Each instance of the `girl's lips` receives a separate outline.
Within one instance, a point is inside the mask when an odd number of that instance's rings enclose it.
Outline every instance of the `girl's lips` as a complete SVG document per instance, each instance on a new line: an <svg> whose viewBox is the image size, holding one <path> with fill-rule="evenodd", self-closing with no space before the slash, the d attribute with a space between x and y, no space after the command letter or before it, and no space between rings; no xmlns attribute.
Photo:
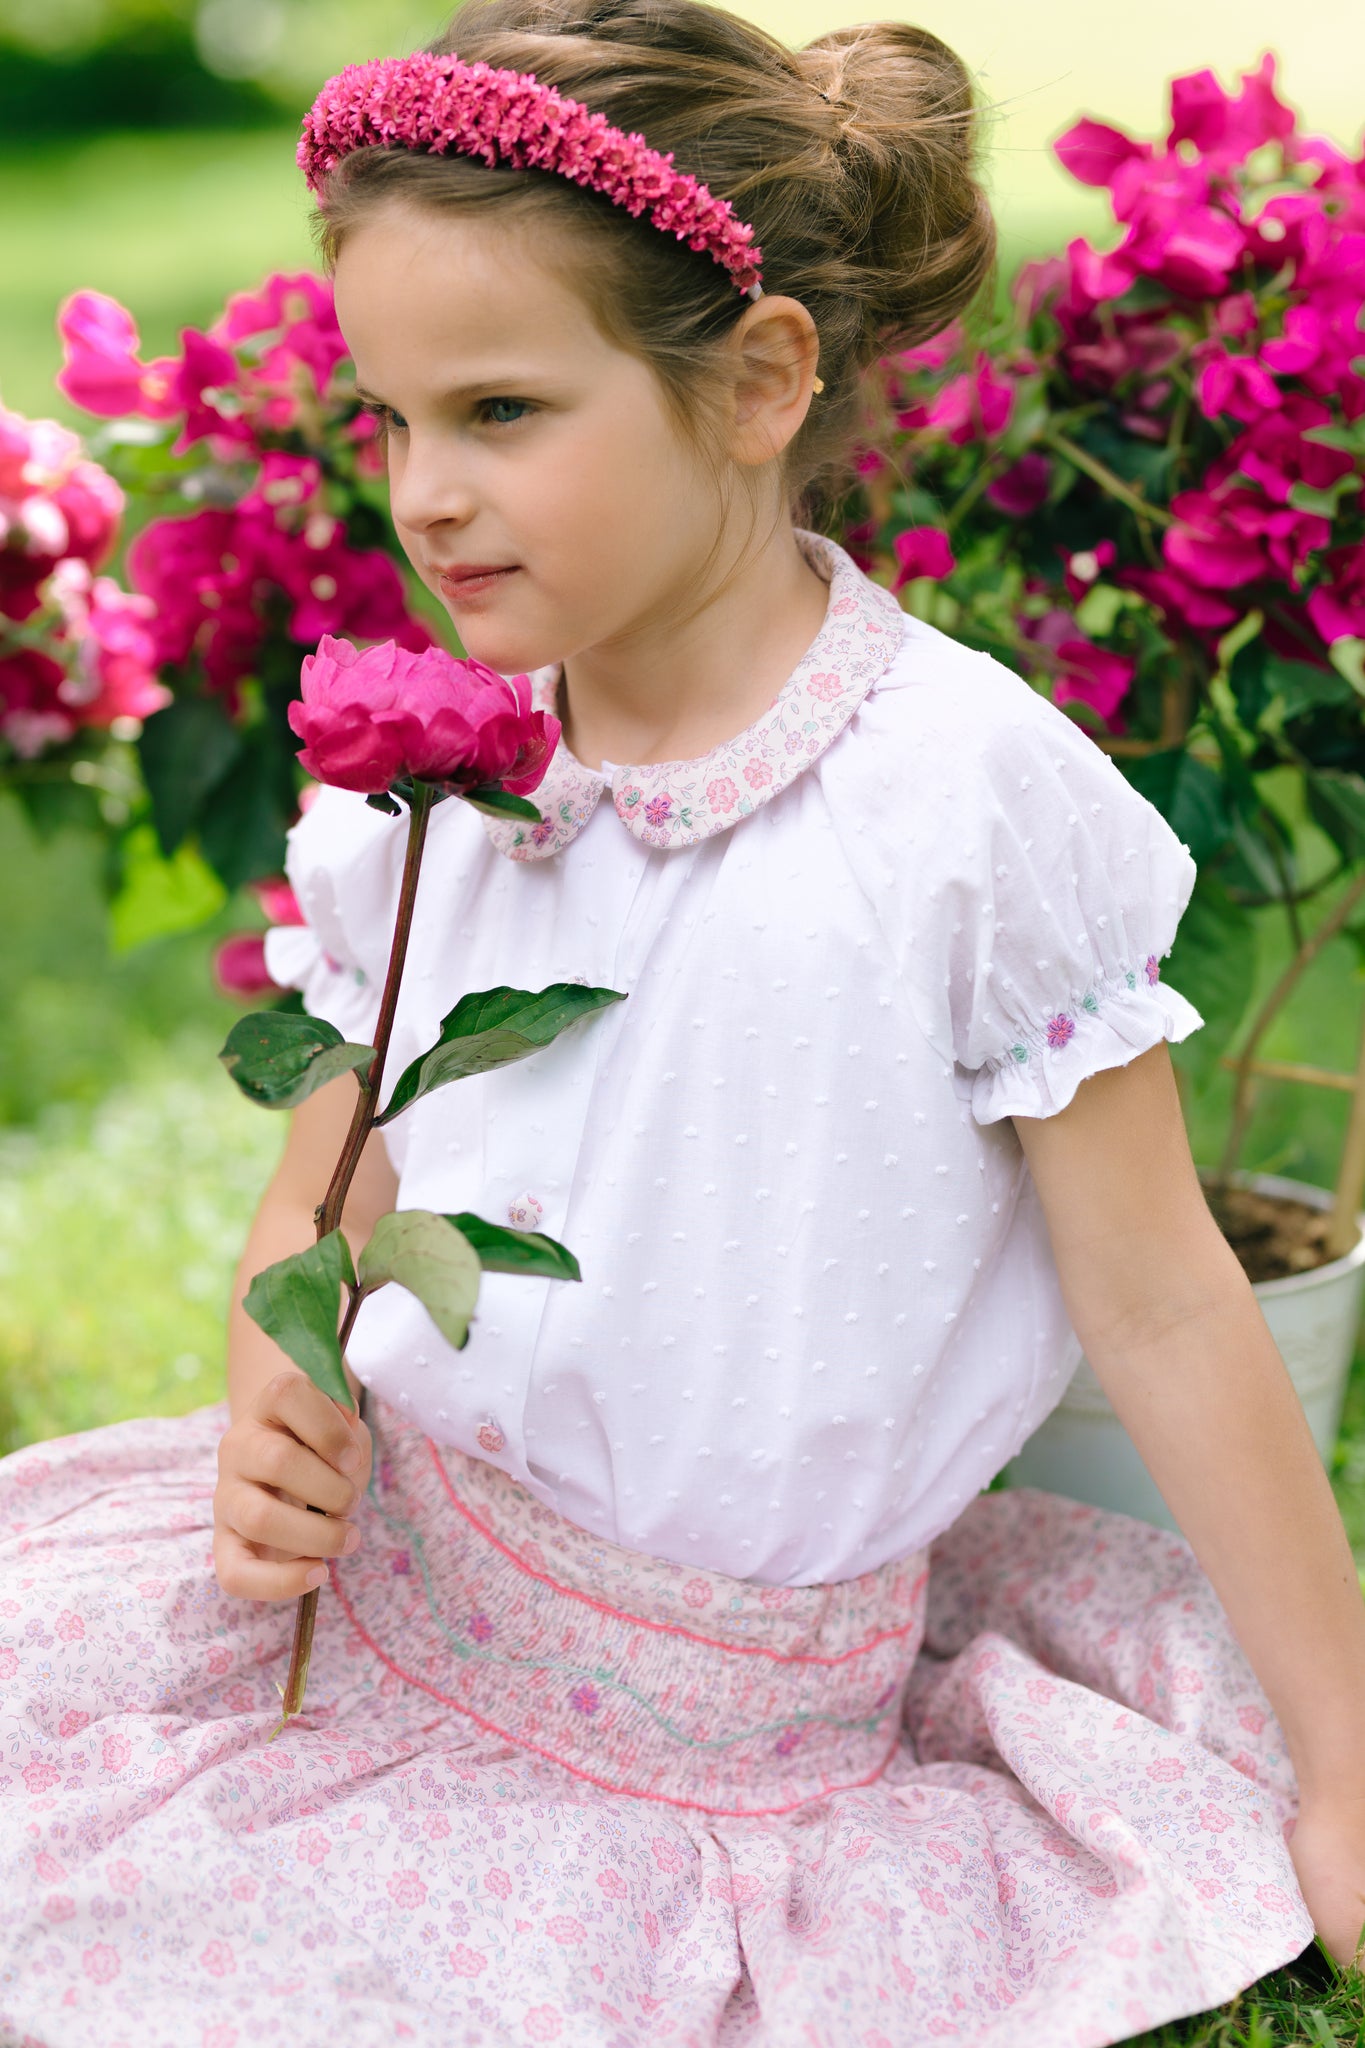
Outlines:
<svg viewBox="0 0 1365 2048"><path fill-rule="evenodd" d="M442 572L438 576L439 589L448 600L457 603L485 594L504 582L517 571L517 564L503 567L480 566L464 567Z"/></svg>

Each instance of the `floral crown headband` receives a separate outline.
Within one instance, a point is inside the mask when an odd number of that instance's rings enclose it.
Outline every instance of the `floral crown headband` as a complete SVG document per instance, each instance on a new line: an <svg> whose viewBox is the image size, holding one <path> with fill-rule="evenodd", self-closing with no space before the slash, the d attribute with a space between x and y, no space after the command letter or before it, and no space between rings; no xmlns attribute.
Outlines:
<svg viewBox="0 0 1365 2048"><path fill-rule="evenodd" d="M486 164L548 171L601 195L720 264L749 298L761 297L761 250L753 245L754 230L698 180L674 168L673 156L652 150L639 135L624 133L599 113L524 74L424 53L346 68L323 87L305 120L297 157L311 191L319 193L328 174L347 154L364 147L385 146L482 159Z"/></svg>

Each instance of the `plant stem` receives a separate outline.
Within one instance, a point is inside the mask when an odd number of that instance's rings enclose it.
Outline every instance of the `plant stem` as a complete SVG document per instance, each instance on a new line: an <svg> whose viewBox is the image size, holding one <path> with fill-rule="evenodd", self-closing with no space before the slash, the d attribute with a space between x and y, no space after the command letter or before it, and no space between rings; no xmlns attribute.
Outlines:
<svg viewBox="0 0 1365 2048"><path fill-rule="evenodd" d="M1045 436L1048 445L1101 486L1106 493L1129 508L1142 520L1149 520L1161 526L1172 526L1177 522L1166 509L1151 503L1125 483L1115 472L1067 436L1053 430Z"/></svg>
<svg viewBox="0 0 1365 2048"><path fill-rule="evenodd" d="M1358 903L1365 897L1365 875L1360 876L1344 891L1338 901L1290 961L1256 1015L1236 1063L1237 1076L1227 1139L1215 1185L1225 1185L1235 1167L1249 1124L1253 1078L1252 1065L1265 1032L1321 950L1343 928Z"/></svg>
<svg viewBox="0 0 1365 2048"><path fill-rule="evenodd" d="M348 1194L379 1106L379 1094L409 941L427 826L436 795L431 786L418 782L413 785L406 850L396 921L375 1035L374 1058L363 1076L351 1125L325 1197L315 1214L318 1239L339 1227ZM314 1588L299 1598L289 1668L282 1694L282 1718L276 1733L302 1709L320 1589ZM343 1355L366 1290L353 1288L337 1338Z"/></svg>
<svg viewBox="0 0 1365 2048"><path fill-rule="evenodd" d="M346 1198L378 1108L378 1098L409 940L423 848L434 793L428 785L416 783L413 791L408 838L395 929L375 1034L375 1056L364 1075L350 1130L317 1218L317 1234L320 1238L339 1226Z"/></svg>

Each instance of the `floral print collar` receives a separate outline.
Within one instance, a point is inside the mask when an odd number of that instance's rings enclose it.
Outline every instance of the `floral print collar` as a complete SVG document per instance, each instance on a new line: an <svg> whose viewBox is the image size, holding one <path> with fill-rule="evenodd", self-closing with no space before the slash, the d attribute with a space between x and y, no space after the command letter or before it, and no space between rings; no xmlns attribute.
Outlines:
<svg viewBox="0 0 1365 2048"><path fill-rule="evenodd" d="M806 559L831 586L826 618L815 640L770 707L745 731L697 759L613 768L610 776L584 766L561 741L533 799L543 816L535 827L484 815L482 821L496 847L512 859L533 860L556 854L582 829L608 787L618 816L639 841L667 850L687 846L727 829L780 793L836 739L900 651L906 619L893 595L869 581L842 548L826 538L801 531L797 537ZM553 712L561 671L557 664L532 674L533 706Z"/></svg>

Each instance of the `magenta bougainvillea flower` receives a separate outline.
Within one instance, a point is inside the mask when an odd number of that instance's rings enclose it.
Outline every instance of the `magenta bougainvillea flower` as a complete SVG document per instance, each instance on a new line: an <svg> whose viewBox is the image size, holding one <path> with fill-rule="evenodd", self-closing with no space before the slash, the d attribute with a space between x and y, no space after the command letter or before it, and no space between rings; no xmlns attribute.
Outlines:
<svg viewBox="0 0 1365 2048"><path fill-rule="evenodd" d="M317 780L357 792L380 793L405 778L434 784L451 792L495 783L515 794L529 794L543 778L559 736L558 721L532 708L529 678L505 679L476 661L461 661L433 647L415 656L391 643L361 651L342 639L324 638L316 654L302 664L302 700L290 706L290 724L304 744L299 757L304 769Z"/></svg>
<svg viewBox="0 0 1365 2048"><path fill-rule="evenodd" d="M897 589L912 580L923 577L939 580L949 575L956 565L947 534L935 527L921 526L904 531L895 537L894 549L898 567L896 582Z"/></svg>

